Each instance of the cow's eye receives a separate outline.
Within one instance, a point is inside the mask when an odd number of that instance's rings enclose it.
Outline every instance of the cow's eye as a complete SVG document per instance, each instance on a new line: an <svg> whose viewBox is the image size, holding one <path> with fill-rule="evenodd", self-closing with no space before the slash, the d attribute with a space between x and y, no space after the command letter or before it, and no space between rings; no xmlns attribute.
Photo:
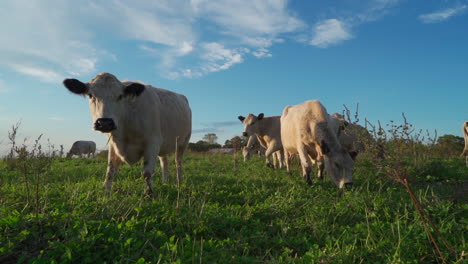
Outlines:
<svg viewBox="0 0 468 264"><path fill-rule="evenodd" d="M93 99L93 95L92 94L88 94L89 98L89 99Z"/></svg>

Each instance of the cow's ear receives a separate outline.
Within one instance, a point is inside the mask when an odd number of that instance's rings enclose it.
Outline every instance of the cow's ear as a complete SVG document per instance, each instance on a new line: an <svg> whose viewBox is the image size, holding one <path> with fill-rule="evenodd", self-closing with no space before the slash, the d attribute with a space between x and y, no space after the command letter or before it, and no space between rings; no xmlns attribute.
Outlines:
<svg viewBox="0 0 468 264"><path fill-rule="evenodd" d="M63 85L71 92L76 94L83 95L87 93L88 92L88 88L86 84L76 79L66 79L63 81Z"/></svg>
<svg viewBox="0 0 468 264"><path fill-rule="evenodd" d="M138 96L144 91L145 87L143 84L137 83L132 83L124 88L124 96L132 95L133 96Z"/></svg>
<svg viewBox="0 0 468 264"><path fill-rule="evenodd" d="M246 118L242 116L238 116L238 118L242 123L245 119Z"/></svg>
<svg viewBox="0 0 468 264"><path fill-rule="evenodd" d="M355 160L358 154L358 152L354 151L350 152L349 153L349 154L353 160Z"/></svg>
<svg viewBox="0 0 468 264"><path fill-rule="evenodd" d="M328 146L324 140L322 140L320 145L322 153L323 154L327 154L331 151L330 150Z"/></svg>
<svg viewBox="0 0 468 264"><path fill-rule="evenodd" d="M260 113L257 118L257 120L262 120L264 117L264 113Z"/></svg>

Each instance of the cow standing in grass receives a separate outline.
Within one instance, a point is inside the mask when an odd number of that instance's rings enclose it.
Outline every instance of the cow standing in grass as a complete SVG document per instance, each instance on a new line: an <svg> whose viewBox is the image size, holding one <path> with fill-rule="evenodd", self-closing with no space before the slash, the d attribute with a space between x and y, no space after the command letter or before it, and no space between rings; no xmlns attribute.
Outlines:
<svg viewBox="0 0 468 264"><path fill-rule="evenodd" d="M466 165L468 168L468 121L465 121L462 126L462 132L464 136L464 138L465 144L464 149L461 155L462 157L464 156L466 160Z"/></svg>
<svg viewBox="0 0 468 264"><path fill-rule="evenodd" d="M279 168L283 168L283 147L281 141L280 129L281 130L280 116L263 117L265 116L262 112L257 116L250 114L246 117L238 116L238 119L243 123L245 128L242 136L248 137L256 135L260 143L266 150L265 154L266 160L266 165L269 167ZM277 167L271 164L269 157L276 151L279 151L279 163Z"/></svg>
<svg viewBox="0 0 468 264"><path fill-rule="evenodd" d="M68 158L70 158L74 155L81 157L86 154L89 159L90 155L94 157L96 149L96 143L92 141L75 141L66 156Z"/></svg>
<svg viewBox="0 0 468 264"><path fill-rule="evenodd" d="M288 106L284 108L281 118L281 138L285 154L287 156L298 153L301 163L303 176L308 184L313 184L310 175L312 169L313 163L319 163L319 168L324 165L333 182L340 188L352 184L352 171L354 162L350 155L341 145L338 139L336 131L330 116L323 105L317 100L309 101L293 106ZM290 159L285 159L287 170L290 171Z"/></svg>
<svg viewBox="0 0 468 264"><path fill-rule="evenodd" d="M88 96L93 125L94 129L108 135L109 142L108 165L104 185L105 189L111 189L112 182L122 161L131 165L143 158L144 166L142 173L146 181L149 193L153 193L152 176L155 172L156 158L159 157L162 173L162 181L167 183L168 175L168 154L176 153L177 180L182 181L182 157L188 145L191 134L191 123L192 115L187 98L183 95L137 82L120 81L113 75L109 73L101 73L87 83L74 79L65 79L63 83L68 90L76 94Z"/></svg>
<svg viewBox="0 0 468 264"><path fill-rule="evenodd" d="M249 161L254 154L255 153L261 153L265 154L265 149L264 147L260 145L259 141L256 135L251 135L253 136L250 136L246 145L242 148L242 152L243 156L245 162ZM273 161L273 165L274 167L278 167L281 161L281 151L277 151L272 154Z"/></svg>

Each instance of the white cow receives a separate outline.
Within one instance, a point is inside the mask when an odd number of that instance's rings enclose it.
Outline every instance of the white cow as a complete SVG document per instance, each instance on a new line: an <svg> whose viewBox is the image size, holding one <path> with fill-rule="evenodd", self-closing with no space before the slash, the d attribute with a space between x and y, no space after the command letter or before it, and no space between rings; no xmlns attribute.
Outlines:
<svg viewBox="0 0 468 264"><path fill-rule="evenodd" d="M303 176L306 180L308 184L313 184L310 175L312 169L313 163L324 163L325 168L333 181L339 188L352 184L352 171L354 162L349 154L340 144L330 116L322 104L317 100L312 100L293 106L286 106L281 117L281 138L286 157L293 154L298 153L301 163ZM290 161L287 157L285 160L288 173L290 170ZM319 168L324 164L318 164Z"/></svg>
<svg viewBox="0 0 468 264"><path fill-rule="evenodd" d="M461 155L462 157L465 156L466 160L466 165L468 168L468 121L465 121L462 126L462 129L464 137L465 144L464 149Z"/></svg>
<svg viewBox="0 0 468 264"><path fill-rule="evenodd" d="M107 170L103 188L110 189L117 172L118 168L122 161L131 165L144 158L144 167L142 173L146 181L149 193L153 193L152 179L155 169L156 157L159 157L162 173L162 181L167 183L168 175L168 155L175 152L176 156L177 177L178 181L182 181L182 157L188 145L191 134L191 122L192 116L188 101L184 95L138 82L120 81L113 75L109 73L101 73L87 83L74 79L65 79L63 83L68 90L76 94L88 96L91 114L95 130L106 133L109 138L109 150Z"/></svg>
<svg viewBox="0 0 468 264"><path fill-rule="evenodd" d="M283 168L283 147L281 141L280 129L281 130L280 116L264 117L264 113L260 113L258 117L250 113L247 117L239 116L238 115L238 119L244 124L244 129L243 136L248 137L256 135L260 143L266 150L265 154L266 160L266 165L269 167L279 168ZM275 166L270 163L269 157L276 151L280 152L279 166Z"/></svg>
<svg viewBox="0 0 468 264"><path fill-rule="evenodd" d="M253 136L250 136L246 145L242 149L242 153L244 158L244 162L245 162L249 161L254 154L255 152L260 151L265 152L265 148L261 145L256 135L251 135ZM273 165L274 167L278 167L280 165L281 161L281 151L277 151L272 154L273 161Z"/></svg>
<svg viewBox="0 0 468 264"><path fill-rule="evenodd" d="M77 155L81 157L82 157L82 155L86 154L89 159L90 155L94 157L96 149L96 143L92 141L75 141L66 156L67 158L71 158L73 155Z"/></svg>

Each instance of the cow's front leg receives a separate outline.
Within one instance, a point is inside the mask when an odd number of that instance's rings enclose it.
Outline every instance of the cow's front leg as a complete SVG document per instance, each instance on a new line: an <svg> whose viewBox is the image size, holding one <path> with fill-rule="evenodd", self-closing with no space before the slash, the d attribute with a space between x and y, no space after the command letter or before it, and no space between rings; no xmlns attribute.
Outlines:
<svg viewBox="0 0 468 264"><path fill-rule="evenodd" d="M313 165L308 153L307 152L306 147L302 144L301 143L298 147L298 152L301 163L302 171L303 178L306 180L307 184L312 185L312 181L310 175L312 168Z"/></svg>
<svg viewBox="0 0 468 264"><path fill-rule="evenodd" d="M323 179L324 168L325 166L323 160L323 158L319 158L321 159L317 160L316 165L317 163L318 172L317 170L317 175L318 179Z"/></svg>
<svg viewBox="0 0 468 264"><path fill-rule="evenodd" d="M155 169L157 154L159 152L159 148L155 149L149 148L145 151L144 158L144 167L142 173L147 185L147 193L151 195L153 192L153 186L152 177L154 173Z"/></svg>
<svg viewBox="0 0 468 264"><path fill-rule="evenodd" d="M265 153L266 165L267 167L274 168L274 164L273 166L270 161L270 157L273 153L274 152L273 147L272 145L268 147Z"/></svg>
<svg viewBox="0 0 468 264"><path fill-rule="evenodd" d="M163 156L159 156L160 163L161 169L161 177L162 183L168 183L168 176L169 172L168 167L168 162L167 155Z"/></svg>
<svg viewBox="0 0 468 264"><path fill-rule="evenodd" d="M109 148L107 170L103 186L105 189L110 190L112 186L112 181L114 180L121 162L120 158L116 155L114 148L111 144Z"/></svg>

